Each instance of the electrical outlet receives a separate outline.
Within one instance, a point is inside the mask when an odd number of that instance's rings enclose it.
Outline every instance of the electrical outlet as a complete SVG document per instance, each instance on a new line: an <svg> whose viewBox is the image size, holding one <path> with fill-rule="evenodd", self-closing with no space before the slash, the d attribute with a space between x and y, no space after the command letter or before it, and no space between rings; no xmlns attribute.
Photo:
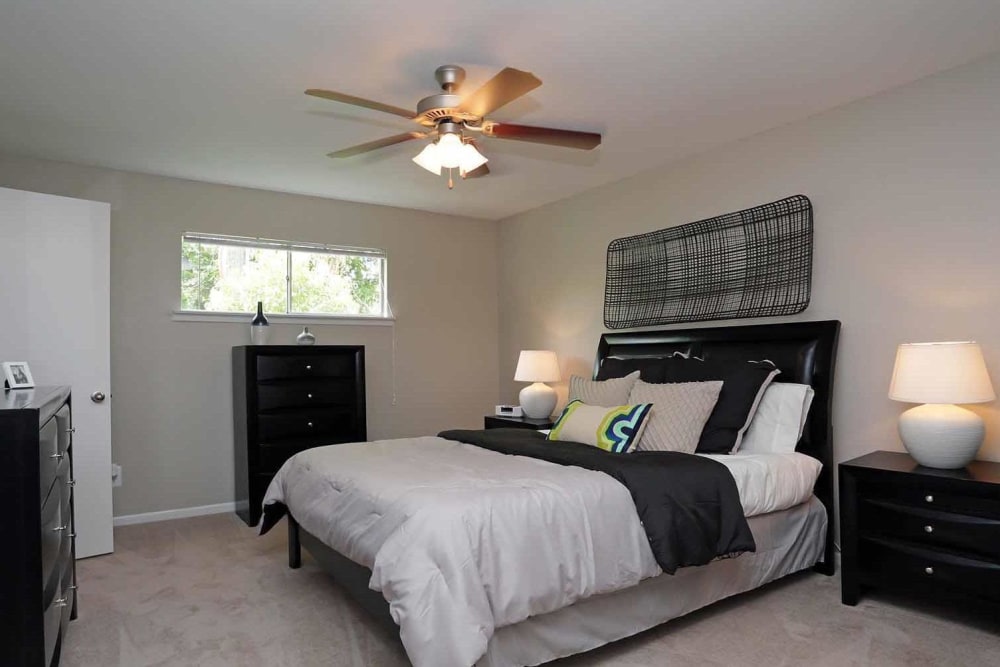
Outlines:
<svg viewBox="0 0 1000 667"><path fill-rule="evenodd" d="M112 487L122 487L122 469L121 465L113 463L111 467L111 471Z"/></svg>

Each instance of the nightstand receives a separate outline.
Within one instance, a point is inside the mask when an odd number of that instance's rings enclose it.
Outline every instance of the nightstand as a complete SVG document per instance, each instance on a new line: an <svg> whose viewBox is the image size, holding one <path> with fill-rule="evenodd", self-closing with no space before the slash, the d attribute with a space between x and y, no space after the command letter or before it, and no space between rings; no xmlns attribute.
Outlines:
<svg viewBox="0 0 1000 667"><path fill-rule="evenodd" d="M1000 603L1000 463L974 461L964 469L942 470L920 466L908 454L878 451L839 465L842 561L842 602L848 605L857 605L863 587L874 587Z"/></svg>
<svg viewBox="0 0 1000 667"><path fill-rule="evenodd" d="M504 428L543 429L551 429L555 423L552 419L546 418L537 419L537 418L488 415L484 417L484 429Z"/></svg>

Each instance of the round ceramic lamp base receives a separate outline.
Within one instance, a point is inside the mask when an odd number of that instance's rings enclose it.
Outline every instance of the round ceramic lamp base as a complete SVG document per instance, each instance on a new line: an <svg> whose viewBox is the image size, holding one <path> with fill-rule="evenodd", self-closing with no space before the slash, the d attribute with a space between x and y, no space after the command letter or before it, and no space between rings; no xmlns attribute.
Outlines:
<svg viewBox="0 0 1000 667"><path fill-rule="evenodd" d="M522 389L519 394L520 405L525 416L531 418L542 419L551 416L557 403L557 394L554 389L540 382L536 382Z"/></svg>
<svg viewBox="0 0 1000 667"><path fill-rule="evenodd" d="M974 459L983 442L984 428L982 419L970 410L949 404L926 404L909 409L900 416L898 428L906 450L920 465L942 469L954 469L964 467Z"/></svg>

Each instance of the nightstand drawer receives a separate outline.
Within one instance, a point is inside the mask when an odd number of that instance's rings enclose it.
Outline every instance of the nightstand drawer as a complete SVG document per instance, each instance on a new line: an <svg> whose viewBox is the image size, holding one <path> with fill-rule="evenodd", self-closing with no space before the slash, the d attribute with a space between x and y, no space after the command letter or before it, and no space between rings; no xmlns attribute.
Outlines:
<svg viewBox="0 0 1000 667"><path fill-rule="evenodd" d="M862 538L859 543L859 556L864 566L862 576L872 584L891 583L908 590L914 588L923 588L956 593L969 594L995 601L1000 601L1000 564L964 557L949 553L886 540Z"/></svg>
<svg viewBox="0 0 1000 667"><path fill-rule="evenodd" d="M894 483L884 477L872 482L864 480L859 483L858 495L862 498L883 500L896 504L951 513L979 516L989 518L1000 518L1000 489L993 487L991 495L975 495L971 493L957 493L932 480L924 480L920 483L908 482Z"/></svg>
<svg viewBox="0 0 1000 667"><path fill-rule="evenodd" d="M968 515L962 515L906 505L900 505L886 501L866 499L860 513L860 527L863 535L869 536L876 535L897 537L912 542L965 552L972 556L1000 559L1000 520Z"/></svg>

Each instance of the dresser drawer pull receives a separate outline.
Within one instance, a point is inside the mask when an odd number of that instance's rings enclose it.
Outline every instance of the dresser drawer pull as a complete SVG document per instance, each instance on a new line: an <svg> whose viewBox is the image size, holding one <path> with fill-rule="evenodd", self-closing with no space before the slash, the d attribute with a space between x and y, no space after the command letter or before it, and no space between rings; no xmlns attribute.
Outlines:
<svg viewBox="0 0 1000 667"><path fill-rule="evenodd" d="M933 503L934 501L934 496L932 495L929 495L925 496L925 501L928 503Z"/></svg>
<svg viewBox="0 0 1000 667"><path fill-rule="evenodd" d="M58 454L54 454L49 456L49 458L53 459L60 460L64 458L64 454L60 453Z"/></svg>
<svg viewBox="0 0 1000 667"><path fill-rule="evenodd" d="M52 528L52 532L61 532L66 530L70 527L67 525L62 525L64 526L60 526Z"/></svg>
<svg viewBox="0 0 1000 667"><path fill-rule="evenodd" d="M312 366L310 365L306 365L305 368L307 370L311 370L312 368Z"/></svg>
<svg viewBox="0 0 1000 667"><path fill-rule="evenodd" d="M69 590L74 591L78 590L78 586L74 584L69 587Z"/></svg>
<svg viewBox="0 0 1000 667"><path fill-rule="evenodd" d="M934 527L931 525L925 525L924 527L924 531L929 534L934 532Z"/></svg>
<svg viewBox="0 0 1000 667"><path fill-rule="evenodd" d="M65 432L71 434L76 432L76 428L75 427L71 427L66 429L65 428Z"/></svg>
<svg viewBox="0 0 1000 667"><path fill-rule="evenodd" d="M312 399L313 398L313 394L310 393L306 395L308 399Z"/></svg>
<svg viewBox="0 0 1000 667"><path fill-rule="evenodd" d="M54 601L54 603L56 607L65 607L69 604L66 598L60 598Z"/></svg>
<svg viewBox="0 0 1000 667"><path fill-rule="evenodd" d="M929 575L933 575L934 573L934 568L929 566L924 569L925 574Z"/></svg>
<svg viewBox="0 0 1000 667"><path fill-rule="evenodd" d="M311 422L307 422L307 426L310 428L312 428L314 426L313 422L309 421Z"/></svg>
<svg viewBox="0 0 1000 667"><path fill-rule="evenodd" d="M71 479L66 482L67 487L75 487L76 485L76 481L75 479Z"/></svg>

